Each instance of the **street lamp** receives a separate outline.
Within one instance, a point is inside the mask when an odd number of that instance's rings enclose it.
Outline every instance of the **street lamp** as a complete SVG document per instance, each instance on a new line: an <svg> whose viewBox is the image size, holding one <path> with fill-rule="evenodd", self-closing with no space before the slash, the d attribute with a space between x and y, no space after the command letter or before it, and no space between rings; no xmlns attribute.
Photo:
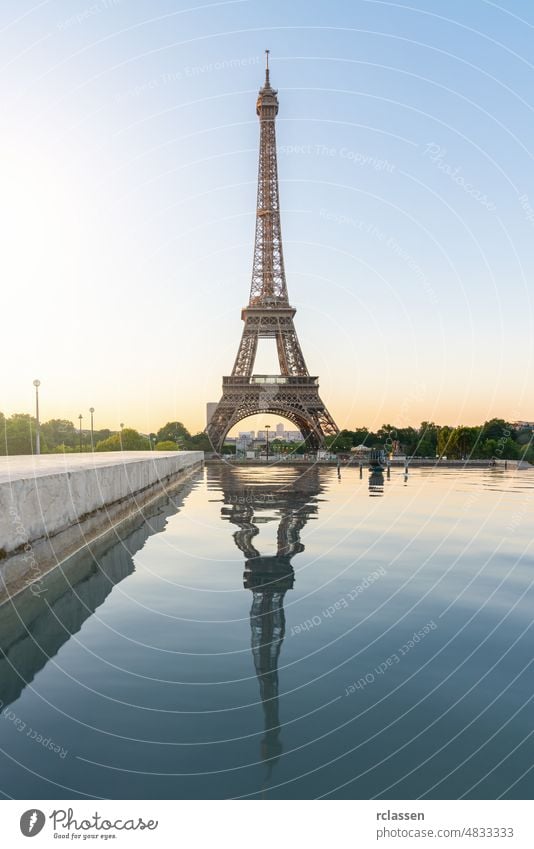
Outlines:
<svg viewBox="0 0 534 849"><path fill-rule="evenodd" d="M121 451L123 450L122 439L122 432L124 427L124 423L121 422L120 425L120 432L119 436L120 442Z"/></svg>
<svg viewBox="0 0 534 849"><path fill-rule="evenodd" d="M94 434L93 419L94 411L96 410L92 406L89 410L91 417L91 450L94 451L94 437L93 439Z"/></svg>
<svg viewBox="0 0 534 849"><path fill-rule="evenodd" d="M36 449L35 453L40 456L40 429L39 406L39 396L38 392L40 384L40 381L37 379L32 382L35 388L36 400Z"/></svg>
<svg viewBox="0 0 534 849"><path fill-rule="evenodd" d="M83 451L82 442L82 421L83 417L81 413L80 413L78 417L79 419L79 439L80 453L84 452Z"/></svg>
<svg viewBox="0 0 534 849"><path fill-rule="evenodd" d="M268 425L265 425L266 433L266 461L268 464L269 456L269 433L270 425L266 424Z"/></svg>

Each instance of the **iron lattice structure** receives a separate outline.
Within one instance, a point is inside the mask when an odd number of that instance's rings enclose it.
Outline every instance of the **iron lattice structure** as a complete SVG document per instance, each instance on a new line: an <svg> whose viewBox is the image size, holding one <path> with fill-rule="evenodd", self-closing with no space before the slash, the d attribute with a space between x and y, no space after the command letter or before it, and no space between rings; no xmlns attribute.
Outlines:
<svg viewBox="0 0 534 849"><path fill-rule="evenodd" d="M260 413L279 415L295 424L312 450L324 447L325 437L335 435L339 432L336 424L319 396L318 377L309 375L293 321L296 310L289 304L283 259L277 163L275 118L278 112L278 92L271 87L267 60L265 83L259 92L256 109L260 125L260 142L255 239L252 278L249 303L242 311L243 333L231 376L223 377L223 394L206 430L214 449L220 451L229 430L242 419ZM279 376L253 375L259 338L275 338L280 369Z"/></svg>

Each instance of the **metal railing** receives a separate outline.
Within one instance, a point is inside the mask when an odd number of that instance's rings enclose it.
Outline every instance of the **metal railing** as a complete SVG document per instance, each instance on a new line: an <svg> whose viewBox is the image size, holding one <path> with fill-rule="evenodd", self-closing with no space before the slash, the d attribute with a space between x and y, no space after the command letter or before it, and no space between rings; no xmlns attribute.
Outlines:
<svg viewBox="0 0 534 849"><path fill-rule="evenodd" d="M318 386L318 377L314 376L275 375L253 375L251 376L227 376L223 377L223 385L309 385Z"/></svg>

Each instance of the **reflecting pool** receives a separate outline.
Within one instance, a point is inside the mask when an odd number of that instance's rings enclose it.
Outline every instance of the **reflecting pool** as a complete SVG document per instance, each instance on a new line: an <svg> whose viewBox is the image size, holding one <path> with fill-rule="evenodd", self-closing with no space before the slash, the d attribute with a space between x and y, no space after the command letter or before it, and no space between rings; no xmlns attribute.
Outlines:
<svg viewBox="0 0 534 849"><path fill-rule="evenodd" d="M120 527L120 536L93 544L46 576L37 595L30 587L0 607L0 790L9 797L28 798L531 798L534 788L532 520L534 474L528 471L395 469L388 475L355 468L227 466L210 465L183 486Z"/></svg>

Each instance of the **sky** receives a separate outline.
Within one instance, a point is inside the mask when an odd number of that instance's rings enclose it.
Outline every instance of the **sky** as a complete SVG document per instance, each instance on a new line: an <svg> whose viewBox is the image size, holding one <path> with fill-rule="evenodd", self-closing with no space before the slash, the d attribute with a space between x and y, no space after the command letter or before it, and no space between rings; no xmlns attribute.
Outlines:
<svg viewBox="0 0 534 849"><path fill-rule="evenodd" d="M205 426L205 403L220 398L222 375L230 373L241 334L240 308L248 301L252 261L259 133L254 101L264 76L264 48L270 48L271 81L280 94L277 133L283 239L289 300L297 310L295 323L310 373L320 377L320 393L340 428L418 425L422 420L471 425L491 417L533 420L534 122L534 9L528 1L438 0L427 2L240 0L207 3L185 0L4 0L0 7L1 156L0 161L1 270L0 409L6 414L33 411L33 379L40 379L41 418L76 418L95 407L95 427L133 426L147 433L176 418L196 432ZM274 347L261 347L255 372L268 374L274 367Z"/></svg>

